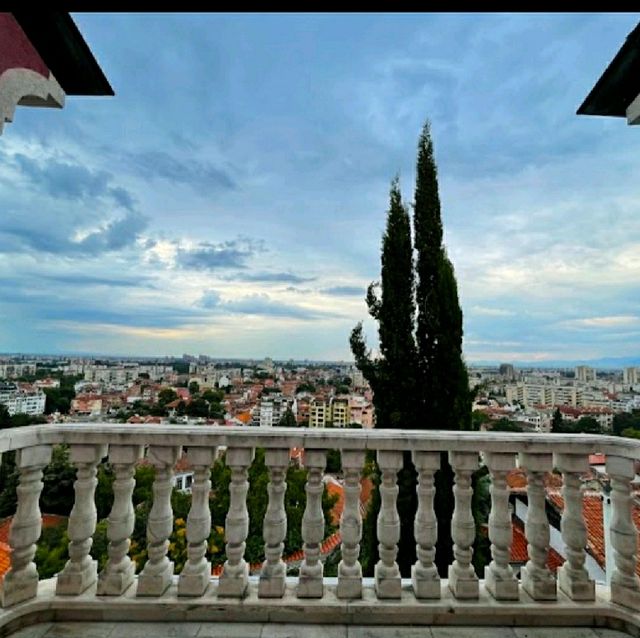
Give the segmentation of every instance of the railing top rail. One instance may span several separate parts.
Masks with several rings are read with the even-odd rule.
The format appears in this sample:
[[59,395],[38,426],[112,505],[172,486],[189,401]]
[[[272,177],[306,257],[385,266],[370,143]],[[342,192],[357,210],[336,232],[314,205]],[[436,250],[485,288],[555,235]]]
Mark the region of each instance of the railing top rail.
[[197,447],[229,446],[242,447],[329,449],[351,449],[437,451],[463,451],[548,453],[555,452],[582,454],[605,453],[640,459],[640,440],[603,435],[484,432],[429,430],[339,429],[291,428],[265,428],[222,426],[140,425],[89,422],[68,424],[47,424],[0,430],[0,452],[39,445],[66,443],[75,444],[145,445]]

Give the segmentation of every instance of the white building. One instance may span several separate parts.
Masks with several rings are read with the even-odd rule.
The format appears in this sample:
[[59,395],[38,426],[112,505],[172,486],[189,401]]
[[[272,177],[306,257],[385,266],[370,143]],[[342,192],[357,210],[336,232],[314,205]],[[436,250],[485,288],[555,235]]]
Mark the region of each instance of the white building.
[[623,383],[628,386],[633,385],[637,385],[640,381],[639,382],[640,374],[640,369],[636,367],[628,367],[623,369]]
[[595,369],[588,366],[581,365],[583,366],[575,366],[575,377],[577,381],[584,383],[588,383],[596,380],[596,374]]
[[32,386],[18,386],[15,384],[7,383],[5,384],[0,384],[0,403],[5,405],[10,415],[20,414],[20,413],[34,416],[45,414],[46,397],[45,393],[41,390]]

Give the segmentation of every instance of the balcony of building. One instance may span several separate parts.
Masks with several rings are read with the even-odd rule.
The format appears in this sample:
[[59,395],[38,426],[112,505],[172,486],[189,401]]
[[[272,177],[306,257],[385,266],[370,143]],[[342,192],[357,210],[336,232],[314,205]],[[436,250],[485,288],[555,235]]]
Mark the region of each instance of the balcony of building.
[[[448,627],[492,631],[495,636],[532,635],[524,628],[579,628],[586,637],[607,628],[640,635],[640,581],[636,573],[637,531],[633,521],[633,481],[640,452],[639,441],[599,435],[579,435],[409,431],[113,425],[89,424],[31,426],[0,431],[0,452],[15,451],[19,474],[18,501],[8,537],[11,565],[0,586],[0,635],[58,635],[66,627],[94,627],[93,633],[131,635],[150,622],[166,623],[181,635],[298,635],[301,625],[324,635],[391,635],[389,631],[436,637]],[[57,444],[67,444],[77,470],[74,505],[68,520],[69,562],[55,578],[40,581],[33,560],[43,521],[39,505],[43,472]],[[610,584],[594,582],[585,568],[587,533],[584,521],[581,477],[592,453],[604,454],[611,488],[610,535],[613,555]],[[304,449],[307,497],[301,532],[304,543],[297,577],[287,576],[282,554],[287,522],[284,506],[286,469],[293,449]],[[326,452],[341,449],[344,499],[340,520],[341,560],[336,578],[324,578],[322,556],[325,526],[321,505]],[[395,561],[399,536],[396,477],[405,451],[410,451],[418,474],[418,509],[414,524],[417,558],[410,578],[402,579]],[[266,559],[253,576],[243,556],[248,532],[247,476],[256,448],[264,448],[269,477],[269,500],[263,527]],[[359,555],[362,530],[361,479],[366,449],[375,451],[382,476],[380,488],[381,506],[377,522],[380,558],[373,578],[363,578]],[[446,578],[439,578],[434,562],[437,525],[434,512],[434,474],[440,466],[440,452],[447,452],[455,474],[455,504],[451,527],[455,558]],[[229,507],[226,518],[226,562],[221,570],[213,570],[205,555],[212,522],[209,508],[210,468],[221,447],[231,472]],[[186,525],[187,561],[178,575],[168,557],[169,538],[174,527],[171,497],[176,461],[184,451],[193,470],[191,507]],[[138,575],[128,552],[135,518],[132,502],[135,467],[144,456],[155,468],[154,497],[147,524],[148,560]],[[483,463],[491,476],[491,512],[488,523],[492,560],[479,580],[471,564],[475,525],[471,510],[472,474]],[[97,518],[94,500],[97,466],[108,460],[114,470],[113,505],[108,520],[108,562],[100,573],[90,553]],[[513,536],[507,475],[515,466],[527,473],[525,526],[528,560],[516,575],[510,564]],[[561,533],[566,560],[556,573],[549,570],[550,526],[545,506],[544,476],[554,468],[563,476]]]

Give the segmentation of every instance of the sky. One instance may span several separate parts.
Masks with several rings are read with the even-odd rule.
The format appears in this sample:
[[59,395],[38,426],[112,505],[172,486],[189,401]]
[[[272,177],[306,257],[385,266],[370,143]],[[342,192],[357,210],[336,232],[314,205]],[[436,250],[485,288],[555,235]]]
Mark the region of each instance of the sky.
[[456,270],[464,322],[464,354],[467,361],[540,361],[640,355],[640,127],[628,127],[625,119],[579,116],[575,112],[640,18],[637,14],[279,14],[275,15],[74,13],[73,17],[115,91],[115,97],[69,97],[63,110],[19,107],[0,139],[0,352],[154,355],[207,354],[211,356],[349,360],[349,331],[362,319],[370,347],[377,348],[376,324],[366,314],[365,288],[380,275],[380,248],[391,180],[398,174],[405,203],[413,201],[417,141],[424,122],[430,120],[439,175],[446,248]]

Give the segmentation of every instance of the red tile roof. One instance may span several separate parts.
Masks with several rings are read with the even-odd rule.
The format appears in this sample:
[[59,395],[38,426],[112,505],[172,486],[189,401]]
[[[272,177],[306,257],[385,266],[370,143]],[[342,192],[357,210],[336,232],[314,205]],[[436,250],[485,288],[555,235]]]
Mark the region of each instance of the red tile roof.
[[[510,557],[510,562],[525,563],[529,560],[527,546],[527,540],[525,535],[524,528],[519,522],[512,523],[513,539]],[[555,549],[549,548],[547,559],[547,566],[552,572],[556,572],[557,568],[563,564],[565,560]]]

